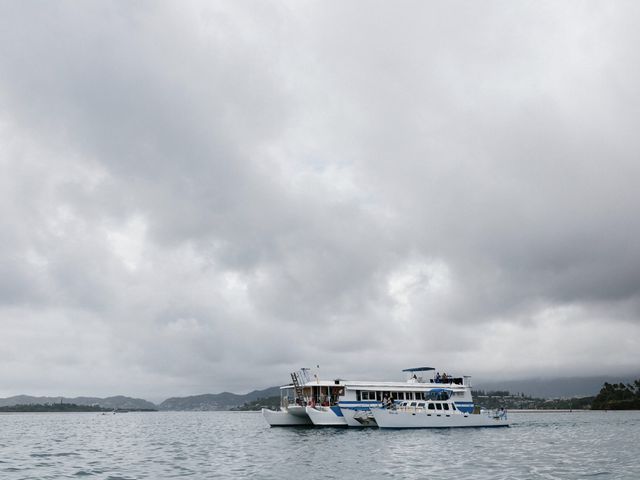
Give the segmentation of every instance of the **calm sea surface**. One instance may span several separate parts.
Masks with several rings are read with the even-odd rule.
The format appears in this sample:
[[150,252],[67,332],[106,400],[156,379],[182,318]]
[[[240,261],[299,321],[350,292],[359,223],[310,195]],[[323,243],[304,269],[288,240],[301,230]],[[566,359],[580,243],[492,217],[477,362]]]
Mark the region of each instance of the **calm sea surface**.
[[576,479],[596,477],[600,479],[640,479],[640,412],[510,413],[513,427],[500,429],[475,429],[388,431],[375,429],[269,428],[259,414],[222,412],[131,413],[102,415],[93,413],[0,414],[0,479],[50,479],[86,477],[104,479],[219,478],[312,479],[375,479],[379,478],[462,479]]

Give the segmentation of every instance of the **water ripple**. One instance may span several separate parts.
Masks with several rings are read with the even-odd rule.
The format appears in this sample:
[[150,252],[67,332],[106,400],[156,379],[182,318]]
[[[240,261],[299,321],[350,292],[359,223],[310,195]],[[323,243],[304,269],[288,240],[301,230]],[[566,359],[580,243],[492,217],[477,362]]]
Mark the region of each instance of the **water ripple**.
[[514,424],[510,429],[491,429],[386,431],[375,429],[268,428],[259,414],[223,412],[160,412],[101,416],[89,413],[71,414],[1,414],[0,476],[4,479],[51,479],[89,477],[104,480],[191,478],[242,478],[279,479],[300,476],[311,479],[447,479],[452,478],[483,479],[636,479],[636,459],[640,451],[640,412],[594,412],[511,414]]

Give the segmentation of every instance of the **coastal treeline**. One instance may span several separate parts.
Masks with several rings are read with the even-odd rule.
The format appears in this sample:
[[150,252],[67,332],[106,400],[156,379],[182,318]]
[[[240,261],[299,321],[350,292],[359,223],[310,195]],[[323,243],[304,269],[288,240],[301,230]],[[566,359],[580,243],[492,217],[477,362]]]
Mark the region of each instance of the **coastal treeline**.
[[257,400],[246,402],[243,405],[232,408],[231,407],[231,411],[258,411],[263,408],[267,408],[276,410],[279,408],[281,399],[279,395],[277,396],[271,396],[262,398],[258,398]]
[[107,409],[96,406],[79,405],[68,403],[52,403],[48,404],[25,404],[0,407],[0,412],[93,412],[112,411]]
[[640,378],[632,384],[627,384],[621,383],[615,384],[605,383],[599,393],[592,402],[591,408],[594,410],[625,410],[640,409]]
[[483,408],[492,409],[502,408],[511,409],[557,410],[584,409],[589,409],[591,404],[595,397],[556,398],[554,399],[538,398],[520,393],[513,394],[508,391],[492,391],[474,390],[472,394],[476,404]]
[[95,405],[80,405],[73,403],[47,403],[45,404],[22,404],[0,407],[0,412],[9,412],[14,413],[21,412],[25,413],[30,412],[111,412],[125,412],[136,411],[140,412],[147,411],[157,411],[152,409],[118,409],[106,408]]
[[484,408],[537,409],[581,409],[604,410],[627,410],[640,409],[640,378],[632,383],[605,383],[597,396],[548,399],[532,397],[521,393],[513,394],[507,391],[487,391],[477,390],[472,392],[476,404]]

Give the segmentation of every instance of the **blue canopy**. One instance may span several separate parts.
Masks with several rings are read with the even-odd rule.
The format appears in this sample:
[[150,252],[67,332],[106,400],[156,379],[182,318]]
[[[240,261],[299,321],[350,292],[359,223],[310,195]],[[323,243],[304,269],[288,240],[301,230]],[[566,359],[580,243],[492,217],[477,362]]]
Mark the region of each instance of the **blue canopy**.
[[431,367],[417,367],[413,368],[410,368],[401,370],[404,372],[415,372],[424,371],[435,370],[435,368]]
[[429,389],[425,392],[432,393],[440,393],[444,392],[451,393],[454,391],[450,389],[440,388],[432,388],[434,389]]

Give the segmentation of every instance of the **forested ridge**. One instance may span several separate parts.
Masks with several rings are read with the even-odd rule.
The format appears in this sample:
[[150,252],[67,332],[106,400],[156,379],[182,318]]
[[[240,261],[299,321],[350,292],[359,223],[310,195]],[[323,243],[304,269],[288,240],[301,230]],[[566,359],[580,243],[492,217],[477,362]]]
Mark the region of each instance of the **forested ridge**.
[[640,378],[632,383],[626,384],[622,383],[612,384],[606,382],[592,403],[591,408],[594,410],[623,410],[640,409]]

